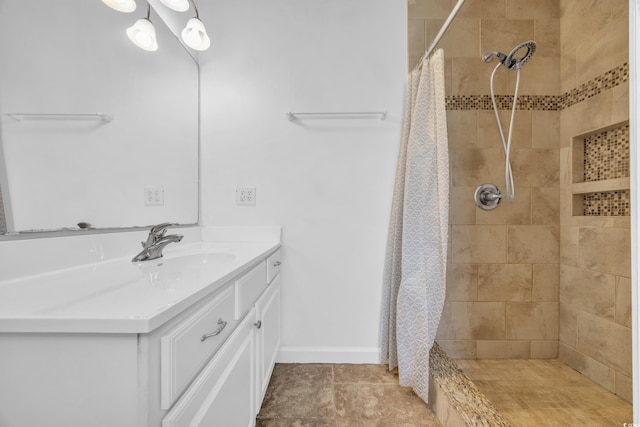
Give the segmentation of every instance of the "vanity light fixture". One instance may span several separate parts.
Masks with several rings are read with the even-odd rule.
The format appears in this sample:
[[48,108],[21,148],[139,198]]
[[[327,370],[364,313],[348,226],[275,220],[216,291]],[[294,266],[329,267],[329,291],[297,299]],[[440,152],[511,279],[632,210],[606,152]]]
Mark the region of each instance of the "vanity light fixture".
[[129,27],[126,31],[128,38],[137,46],[148,51],[154,51],[158,50],[158,46],[156,38],[155,28],[149,18],[151,6],[147,2],[147,14],[146,18],[141,18],[137,20],[133,26]]
[[117,11],[122,12],[128,13],[132,12],[136,9],[136,5],[135,0],[102,0],[104,4]]
[[189,1],[187,0],[160,0],[162,4],[175,11],[182,12],[186,12],[189,8]]
[[198,10],[194,0],[191,0],[193,4],[196,15],[196,17],[192,18],[188,21],[186,26],[181,33],[182,39],[188,47],[198,51],[203,51],[209,48],[211,43],[203,23],[199,18]]

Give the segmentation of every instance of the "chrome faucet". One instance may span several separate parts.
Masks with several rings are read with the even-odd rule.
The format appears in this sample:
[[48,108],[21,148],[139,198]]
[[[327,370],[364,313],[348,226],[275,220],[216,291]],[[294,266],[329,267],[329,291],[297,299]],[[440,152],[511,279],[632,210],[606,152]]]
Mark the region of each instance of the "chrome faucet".
[[165,246],[174,242],[180,242],[184,236],[175,234],[173,235],[166,235],[167,227],[179,225],[176,223],[163,223],[151,227],[146,242],[141,242],[143,248],[141,252],[136,255],[132,260],[132,262],[137,262],[156,259],[163,256],[162,252]]

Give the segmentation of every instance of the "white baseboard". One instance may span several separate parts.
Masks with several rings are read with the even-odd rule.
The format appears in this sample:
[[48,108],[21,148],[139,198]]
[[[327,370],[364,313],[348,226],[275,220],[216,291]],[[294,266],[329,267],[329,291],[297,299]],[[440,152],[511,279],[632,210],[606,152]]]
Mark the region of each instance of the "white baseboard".
[[285,347],[280,348],[276,362],[279,363],[336,363],[359,364],[380,364],[380,349],[376,347],[375,348],[363,347]]

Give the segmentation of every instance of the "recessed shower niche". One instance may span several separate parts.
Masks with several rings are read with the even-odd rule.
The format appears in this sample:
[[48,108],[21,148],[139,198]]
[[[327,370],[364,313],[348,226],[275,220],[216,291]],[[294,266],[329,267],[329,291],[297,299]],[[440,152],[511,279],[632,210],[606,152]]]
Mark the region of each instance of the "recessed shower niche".
[[572,160],[571,189],[573,197],[573,216],[630,216],[630,149],[629,122],[625,121],[573,137],[572,142]]

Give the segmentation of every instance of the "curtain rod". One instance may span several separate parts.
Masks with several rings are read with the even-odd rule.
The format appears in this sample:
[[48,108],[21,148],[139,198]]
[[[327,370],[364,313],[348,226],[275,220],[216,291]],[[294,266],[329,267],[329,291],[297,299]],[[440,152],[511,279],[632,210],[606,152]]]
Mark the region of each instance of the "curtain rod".
[[420,61],[421,63],[430,56],[433,51],[445,33],[459,11],[463,5],[466,0],[459,0],[455,6],[450,14],[444,23],[440,30]]

